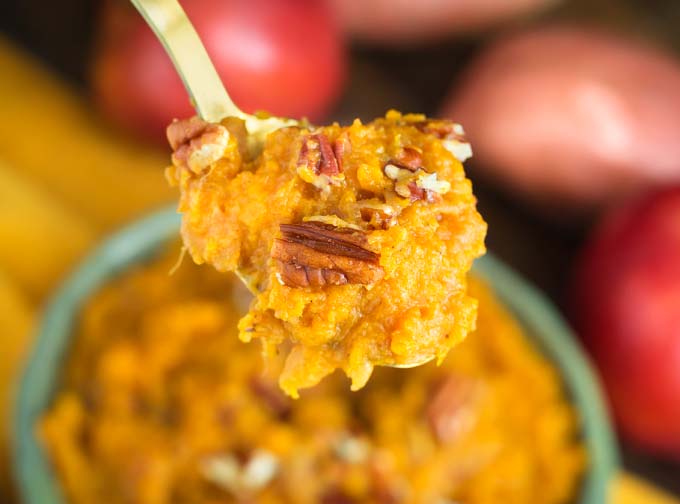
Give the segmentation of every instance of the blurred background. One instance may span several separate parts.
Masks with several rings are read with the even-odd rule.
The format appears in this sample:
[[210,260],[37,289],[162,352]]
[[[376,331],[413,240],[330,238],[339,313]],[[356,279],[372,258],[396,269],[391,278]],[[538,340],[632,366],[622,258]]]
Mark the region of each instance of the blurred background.
[[[488,248],[548,293],[569,319],[594,358],[607,389],[621,435],[627,468],[680,495],[680,206],[680,3],[673,0],[234,0],[187,0],[183,3],[236,103],[249,112],[261,109],[291,117],[307,116],[314,122],[369,120],[391,108],[452,118],[464,126],[476,157],[465,164],[489,227]],[[0,416],[3,488],[8,488],[7,415],[14,386],[41,306],[63,276],[103,234],[175,198],[162,176],[169,159],[163,129],[171,119],[192,114],[187,97],[164,52],[135,10],[125,0],[0,1],[0,246]]]

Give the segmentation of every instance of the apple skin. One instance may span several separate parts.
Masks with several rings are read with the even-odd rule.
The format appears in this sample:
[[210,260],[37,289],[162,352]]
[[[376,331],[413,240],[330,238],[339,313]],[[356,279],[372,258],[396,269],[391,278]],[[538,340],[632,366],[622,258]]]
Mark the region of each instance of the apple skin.
[[462,124],[473,148],[473,165],[479,175],[540,208],[577,215],[587,214],[615,204],[641,191],[663,184],[679,183],[680,135],[680,62],[668,53],[630,37],[587,26],[567,24],[555,24],[520,31],[501,38],[485,49],[466,71],[442,107],[440,114]]
[[[235,103],[246,112],[265,110],[275,115],[297,118],[307,117],[313,121],[323,120],[342,92],[346,74],[347,56],[344,41],[331,10],[322,2],[310,0],[183,0],[182,4],[203,42],[221,78]],[[142,137],[163,141],[165,128],[172,119],[194,115],[188,95],[168,56],[141,16],[128,3],[113,0],[105,4],[91,71],[91,85],[95,101],[106,117]]]
[[505,21],[554,5],[556,0],[410,0],[330,0],[344,28],[356,39],[374,44],[403,46],[430,42],[442,39],[452,34],[472,32],[487,29]]
[[640,197],[606,216],[585,249],[577,266],[571,296],[572,319],[582,340],[592,355],[602,376],[620,432],[631,442],[648,451],[680,460],[680,185]]

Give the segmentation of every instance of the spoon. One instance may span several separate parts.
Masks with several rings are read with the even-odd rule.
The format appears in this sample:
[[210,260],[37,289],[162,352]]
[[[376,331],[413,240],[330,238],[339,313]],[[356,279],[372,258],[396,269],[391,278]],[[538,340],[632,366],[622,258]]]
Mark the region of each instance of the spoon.
[[[185,12],[177,0],[130,0],[152,29],[170,57],[189,95],[197,114],[204,120],[210,122],[217,122],[226,117],[236,117],[244,120],[248,136],[248,149],[253,155],[261,151],[266,136],[273,131],[283,127],[297,125],[298,121],[284,118],[247,114],[238,108],[228,94],[203,44]],[[241,270],[235,270],[236,275],[255,296],[259,293],[253,275]]]
[[244,120],[248,134],[249,150],[255,153],[261,150],[265,137],[271,132],[282,127],[297,125],[299,121],[271,116],[246,114],[237,107],[228,94],[198,35],[183,9],[177,0],[130,0],[152,29],[170,57],[184,85],[199,116],[204,120],[210,122],[217,122],[226,117],[232,116]]
[[[249,149],[251,153],[260,152],[267,134],[282,127],[297,125],[298,121],[284,118],[246,114],[238,108],[230,98],[195,29],[177,0],[130,0],[152,29],[168,53],[190,96],[193,105],[200,117],[209,122],[218,122],[225,117],[237,117],[244,120],[248,134]],[[252,274],[238,269],[234,272],[252,294],[256,295],[260,293]],[[397,368],[409,368],[419,366],[433,359],[434,355],[421,361],[390,365]]]

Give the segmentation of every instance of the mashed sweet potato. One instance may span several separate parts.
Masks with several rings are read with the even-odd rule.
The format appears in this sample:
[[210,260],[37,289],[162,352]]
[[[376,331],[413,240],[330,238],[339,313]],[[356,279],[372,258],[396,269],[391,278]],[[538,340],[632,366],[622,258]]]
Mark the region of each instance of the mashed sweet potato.
[[250,160],[243,124],[234,118],[212,125],[195,118],[170,124],[168,135],[174,154],[168,177],[181,191],[179,210],[183,214],[182,237],[196,263],[209,263],[220,271],[238,271],[258,294],[239,326],[241,340],[261,339],[266,355],[286,355],[279,383],[285,392],[296,398],[299,389],[316,385],[322,378],[340,367],[351,379],[353,391],[365,386],[375,366],[414,366],[436,358],[440,360],[474,328],[477,302],[468,294],[466,277],[474,259],[483,253],[486,225],[476,209],[476,202],[460,161],[470,155],[459,125],[418,115],[403,115],[393,111],[366,125],[357,120],[349,127],[285,127],[268,135],[262,153]]
[[408,370],[378,368],[370,382],[359,392],[349,392],[342,374],[336,373],[312,389],[303,391],[301,400],[291,400],[276,387],[277,366],[264,370],[258,348],[237,341],[237,324],[249,297],[225,275],[186,262],[174,276],[168,276],[175,254],[127,273],[102,290],[85,306],[60,391],[38,427],[68,501],[74,504],[229,504],[445,504],[555,504],[572,502],[584,465],[576,414],[568,402],[554,369],[527,341],[519,326],[480,281],[471,280],[471,295],[480,300],[478,328],[438,366],[432,363]]

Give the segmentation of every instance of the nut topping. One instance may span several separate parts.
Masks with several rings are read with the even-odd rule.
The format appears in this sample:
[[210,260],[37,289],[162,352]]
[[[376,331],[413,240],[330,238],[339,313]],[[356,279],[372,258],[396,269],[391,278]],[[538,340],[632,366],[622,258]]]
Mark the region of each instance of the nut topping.
[[201,472],[204,478],[235,496],[242,496],[250,495],[263,489],[276,477],[279,470],[279,460],[274,454],[262,449],[257,449],[244,461],[239,460],[235,453],[222,453],[213,455],[204,459],[200,467]]
[[291,399],[283,394],[281,390],[273,384],[258,376],[255,376],[250,380],[249,385],[251,390],[262,402],[265,405],[280,418],[284,418],[291,412]]
[[456,157],[459,161],[463,162],[472,157],[472,152],[470,144],[466,141],[464,129],[461,125],[447,120],[430,120],[413,123],[415,127],[424,133],[433,135],[441,140],[444,147]]
[[464,131],[461,125],[445,119],[429,119],[431,120],[419,121],[412,124],[420,131],[424,133],[433,135],[440,139],[455,139],[464,140]]
[[345,155],[350,153],[352,149],[352,146],[347,134],[342,134],[337,138],[333,144],[333,151],[338,164],[339,171],[342,172],[343,170],[343,159]]
[[337,488],[331,488],[324,493],[320,498],[320,504],[355,504],[356,501],[350,496],[346,495],[341,489]]
[[445,194],[451,189],[451,184],[447,181],[441,181],[437,179],[437,173],[420,173],[416,178],[416,184],[418,188],[438,194]]
[[427,419],[434,434],[440,442],[447,443],[460,438],[471,428],[475,420],[476,403],[479,399],[479,388],[478,383],[460,376],[449,376],[438,386],[432,399],[428,405],[426,411]]
[[183,166],[198,174],[222,157],[229,142],[229,132],[224,126],[214,123],[209,123],[197,117],[180,121],[176,120],[169,125],[166,131],[168,140],[173,150],[172,160],[174,165],[179,167]]
[[307,182],[322,190],[328,190],[329,185],[336,185],[344,179],[341,168],[336,157],[336,151],[342,154],[345,148],[337,145],[335,151],[326,136],[322,134],[313,134],[307,136],[303,141],[297,163],[297,172],[300,177]]
[[391,161],[391,163],[401,168],[405,168],[413,172],[420,168],[423,168],[422,152],[419,148],[412,146],[404,146],[397,156],[396,159]]
[[413,201],[421,200],[429,203],[433,203],[439,200],[438,195],[432,191],[419,187],[415,181],[411,181],[406,184],[406,189],[408,192],[408,197]]
[[395,181],[395,191],[400,197],[408,198],[412,201],[422,200],[431,203],[438,201],[441,195],[447,193],[450,189],[450,182],[437,180],[437,173],[429,173],[420,167],[414,172],[407,168],[402,168],[389,162],[384,168],[384,172],[387,177]]
[[166,135],[171,148],[175,151],[182,145],[199,136],[207,127],[210,124],[196,116],[182,120],[175,120],[166,128]]
[[397,213],[393,207],[384,203],[365,201],[366,202],[361,201],[359,210],[361,217],[372,229],[388,229],[393,226],[396,222]]
[[275,240],[270,256],[277,261],[279,270],[276,276],[282,284],[292,287],[356,284],[370,285],[378,281],[385,275],[379,263],[379,255],[365,248],[367,241],[365,232],[347,228],[340,228],[320,222],[311,221],[298,224],[280,224],[282,237]]

